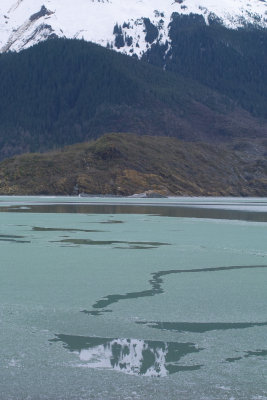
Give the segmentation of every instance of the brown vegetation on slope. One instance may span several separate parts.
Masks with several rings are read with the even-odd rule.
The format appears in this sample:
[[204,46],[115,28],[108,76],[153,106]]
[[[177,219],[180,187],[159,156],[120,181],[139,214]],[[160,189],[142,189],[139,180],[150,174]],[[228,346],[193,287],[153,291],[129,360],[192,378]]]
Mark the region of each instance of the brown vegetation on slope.
[[0,165],[0,194],[34,195],[43,194],[68,195],[80,193],[99,194],[129,195],[150,190],[154,190],[167,195],[207,195],[260,196],[267,195],[267,165],[263,158],[253,157],[251,162],[244,144],[236,144],[236,150],[228,149],[224,146],[214,146],[209,144],[182,142],[174,138],[143,136],[138,136],[131,134],[108,134],[95,141],[66,147],[61,150],[42,154],[26,154],[3,161]]

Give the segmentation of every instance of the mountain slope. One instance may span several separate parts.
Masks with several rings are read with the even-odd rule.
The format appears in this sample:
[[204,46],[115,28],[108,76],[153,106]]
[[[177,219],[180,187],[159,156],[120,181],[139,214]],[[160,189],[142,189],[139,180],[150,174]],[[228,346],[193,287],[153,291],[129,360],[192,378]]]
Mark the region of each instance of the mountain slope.
[[[138,136],[131,134],[113,134],[104,136],[96,141],[70,146],[59,151],[45,154],[27,154],[3,161],[0,165],[0,195],[11,194],[25,195],[32,194],[76,194],[81,191],[91,194],[110,194],[129,195],[150,190],[158,191],[163,194],[184,195],[234,195],[267,196],[267,166],[266,159],[259,157],[257,161],[248,161],[244,149],[240,151],[242,144],[238,144],[239,151],[227,150],[223,145],[215,146],[202,143],[186,143],[173,138]],[[267,149],[266,142],[261,144],[263,148]]]
[[208,0],[126,0],[122,3],[118,0],[25,0],[2,0],[0,6],[0,52],[19,51],[46,40],[59,37],[81,39],[99,44],[125,54],[137,57],[162,68],[195,80],[229,97],[241,107],[259,117],[267,118],[267,0],[224,0],[220,1]]
[[[184,15],[195,14],[202,15],[207,23],[214,19],[218,20],[224,25],[230,28],[236,28],[251,24],[267,28],[266,10],[267,6],[266,0],[223,0],[219,1],[209,0],[126,0],[122,1],[116,0],[1,0],[0,11],[0,45],[1,51],[14,50],[18,51],[51,37],[80,38],[106,46],[107,44],[127,54],[135,54],[140,57],[151,45],[156,40],[163,44],[167,41],[171,45],[168,32],[173,13]],[[121,31],[114,29],[115,25],[123,29],[123,35],[127,45],[124,46],[119,35]]]
[[207,25],[203,17],[195,15],[185,16],[178,14],[173,14],[172,20],[169,26],[169,38],[171,42],[170,50],[155,42],[142,58],[151,63],[178,74],[195,80],[230,97],[241,106],[256,115],[267,117],[267,29],[245,28],[235,30],[226,28],[215,20]]
[[141,134],[166,135],[188,140],[224,141],[243,136],[251,138],[263,136],[266,132],[266,122],[260,122],[225,97],[189,79],[179,77],[142,62],[83,41],[57,39],[45,42],[19,53],[9,53],[0,55],[0,159],[14,154],[30,151],[41,151],[94,138],[106,132],[131,132]]

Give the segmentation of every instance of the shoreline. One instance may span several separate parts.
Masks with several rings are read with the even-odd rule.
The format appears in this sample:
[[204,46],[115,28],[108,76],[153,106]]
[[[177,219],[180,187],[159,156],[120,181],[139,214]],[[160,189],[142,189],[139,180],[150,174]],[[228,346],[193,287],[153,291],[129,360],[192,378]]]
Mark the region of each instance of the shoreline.
[[214,219],[223,220],[221,219],[231,220],[257,222],[267,222],[267,198],[259,198],[207,197],[171,197],[162,199],[118,197],[93,197],[93,198],[73,196],[0,196],[0,212],[50,213],[62,212],[65,213],[77,213],[88,214],[92,213],[103,214],[135,214],[156,215],[169,217]]

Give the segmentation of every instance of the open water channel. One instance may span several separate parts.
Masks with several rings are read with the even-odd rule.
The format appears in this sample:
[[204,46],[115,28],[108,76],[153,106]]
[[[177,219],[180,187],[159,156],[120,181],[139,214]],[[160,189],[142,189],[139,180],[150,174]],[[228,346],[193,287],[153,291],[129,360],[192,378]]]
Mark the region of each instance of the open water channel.
[[267,199],[174,198],[159,199],[0,197],[0,400],[92,400],[144,400],[262,400],[267,399]]

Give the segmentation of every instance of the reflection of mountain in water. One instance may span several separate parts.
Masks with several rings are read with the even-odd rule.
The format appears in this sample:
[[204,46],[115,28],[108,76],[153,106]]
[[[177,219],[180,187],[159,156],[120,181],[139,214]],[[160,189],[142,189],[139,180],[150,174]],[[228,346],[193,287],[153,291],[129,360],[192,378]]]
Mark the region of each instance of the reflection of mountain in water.
[[84,363],[81,365],[91,368],[103,368],[112,369],[129,374],[148,376],[163,377],[175,372],[199,369],[201,365],[181,365],[177,363],[183,356],[200,351],[202,349],[197,349],[193,343],[182,343],[153,341],[149,341],[138,339],[108,339],[92,337],[86,337],[63,335],[58,335],[53,341],[59,341],[63,342],[65,347],[74,352],[78,353],[80,360]]

